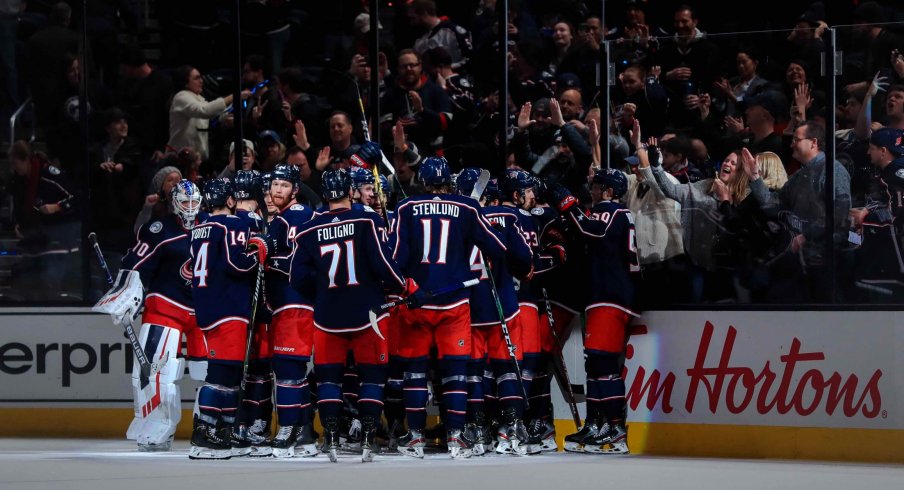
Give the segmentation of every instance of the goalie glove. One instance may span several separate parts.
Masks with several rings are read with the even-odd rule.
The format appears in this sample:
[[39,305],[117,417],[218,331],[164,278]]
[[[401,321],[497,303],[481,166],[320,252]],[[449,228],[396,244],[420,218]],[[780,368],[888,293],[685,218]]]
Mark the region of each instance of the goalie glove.
[[138,317],[144,297],[144,292],[139,273],[133,270],[120,270],[114,283],[110,290],[92,307],[92,311],[111,315],[114,322],[119,325],[132,324]]

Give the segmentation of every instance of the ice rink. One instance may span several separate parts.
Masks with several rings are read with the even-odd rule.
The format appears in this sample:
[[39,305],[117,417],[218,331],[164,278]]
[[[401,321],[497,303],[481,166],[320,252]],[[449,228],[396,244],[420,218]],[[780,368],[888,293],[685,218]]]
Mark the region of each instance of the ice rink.
[[634,455],[607,457],[560,453],[528,457],[494,456],[473,458],[466,461],[452,461],[441,455],[428,455],[424,461],[398,456],[378,456],[373,464],[360,464],[360,458],[349,454],[333,465],[326,457],[286,460],[241,458],[225,461],[190,461],[187,457],[187,441],[178,441],[173,453],[137,454],[131,441],[70,439],[0,439],[0,489],[88,489],[95,490],[182,489],[240,489],[244,490],[313,488],[318,490],[383,488],[404,489],[546,489],[567,490],[584,488],[698,490],[844,489],[869,490],[904,488],[904,466],[788,461],[701,459]]

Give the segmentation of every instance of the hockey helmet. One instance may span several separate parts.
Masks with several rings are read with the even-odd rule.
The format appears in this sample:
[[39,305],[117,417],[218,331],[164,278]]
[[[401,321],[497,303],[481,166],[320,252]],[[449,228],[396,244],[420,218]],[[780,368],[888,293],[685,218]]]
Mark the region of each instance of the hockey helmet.
[[359,167],[350,167],[349,172],[353,188],[358,189],[365,185],[371,185],[375,184],[374,175],[372,171]]
[[510,199],[515,191],[522,192],[526,189],[535,187],[537,182],[533,175],[526,171],[518,169],[507,169],[501,183],[502,191],[505,195],[506,199]]
[[260,195],[261,183],[261,176],[259,172],[255,170],[239,170],[235,175],[233,179],[233,197],[237,200],[243,200],[256,199]]
[[352,180],[347,169],[337,169],[325,171],[322,177],[322,181],[323,197],[329,201],[341,199],[348,197],[350,189],[352,185]]
[[499,190],[498,181],[497,179],[491,179],[487,184],[487,186],[484,191],[483,196],[488,202],[493,201],[501,201],[501,195]]
[[233,192],[233,186],[231,181],[226,178],[216,178],[205,183],[203,196],[204,200],[207,204],[209,209],[226,206],[228,198],[232,196]]
[[171,200],[173,209],[176,215],[181,219],[183,226],[188,229],[192,228],[201,205],[202,199],[201,194],[197,186],[189,180],[183,179],[174,186],[171,192]]
[[439,186],[450,185],[452,182],[451,174],[448,162],[444,157],[426,157],[420,165],[418,175],[422,183],[426,186]]
[[627,178],[624,173],[615,169],[609,168],[597,170],[592,179],[592,184],[597,184],[601,186],[602,190],[613,188],[613,199],[619,199],[627,192],[628,184]]
[[260,184],[260,188],[262,192],[266,195],[270,191],[270,187],[272,179],[272,173],[269,172],[261,175]]
[[300,183],[300,172],[297,166],[287,163],[277,164],[271,174],[271,182],[277,180],[290,182],[296,188]]
[[473,190],[479,178],[481,172],[479,168],[468,167],[461,170],[456,179],[456,189],[458,194],[462,195],[469,196]]

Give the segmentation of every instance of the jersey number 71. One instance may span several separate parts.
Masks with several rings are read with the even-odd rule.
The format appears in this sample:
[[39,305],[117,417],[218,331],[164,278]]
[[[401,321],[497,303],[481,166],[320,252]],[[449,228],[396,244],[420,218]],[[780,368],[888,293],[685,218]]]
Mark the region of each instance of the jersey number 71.
[[[336,277],[340,260],[342,253],[342,248],[339,243],[328,244],[320,246],[321,257],[330,254],[331,261],[328,273],[329,279],[329,288],[336,288]],[[348,240],[344,242],[346,265],[348,272],[348,286],[354,286],[359,284],[357,280],[355,268],[355,249],[353,240]]]

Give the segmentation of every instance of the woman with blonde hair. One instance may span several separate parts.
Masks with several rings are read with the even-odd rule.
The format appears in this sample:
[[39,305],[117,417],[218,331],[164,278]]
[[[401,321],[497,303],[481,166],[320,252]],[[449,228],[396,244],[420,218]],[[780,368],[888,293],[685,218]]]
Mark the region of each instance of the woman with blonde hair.
[[[748,188],[749,182],[746,172],[740,171],[735,173],[727,184],[714,183],[714,193],[720,202],[719,209],[722,219],[713,252],[719,266],[732,271],[739,302],[756,302],[765,301],[769,286],[770,266],[789,246],[791,236],[781,223],[765,214]],[[754,158],[764,182],[771,192],[782,188],[789,179],[779,156],[772,152],[759,153],[754,157],[745,149],[741,154],[741,159]]]

